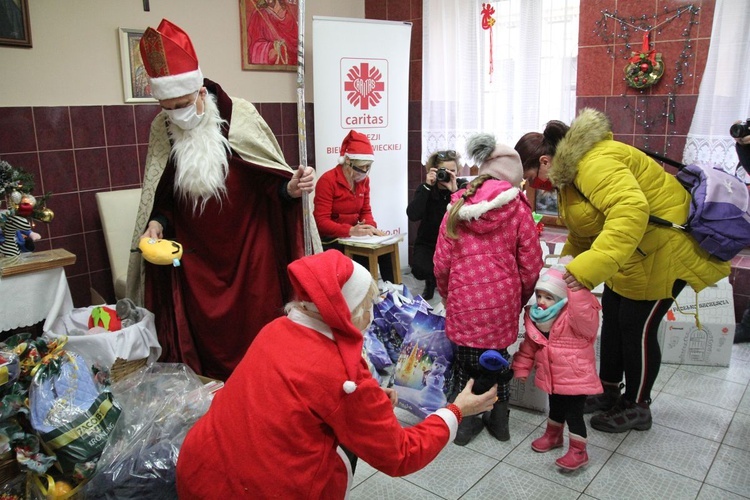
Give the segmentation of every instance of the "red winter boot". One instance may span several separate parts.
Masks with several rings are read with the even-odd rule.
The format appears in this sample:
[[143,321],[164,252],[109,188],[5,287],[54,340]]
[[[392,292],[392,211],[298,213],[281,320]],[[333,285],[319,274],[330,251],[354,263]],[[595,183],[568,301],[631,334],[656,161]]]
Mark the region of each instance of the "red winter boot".
[[574,434],[569,434],[569,448],[566,454],[562,457],[556,460],[556,464],[561,468],[572,471],[588,464],[589,460],[586,448],[587,439]]
[[547,426],[544,434],[532,442],[531,446],[534,451],[544,453],[556,448],[563,447],[563,434],[564,426],[562,423],[558,423],[548,418],[547,422]]

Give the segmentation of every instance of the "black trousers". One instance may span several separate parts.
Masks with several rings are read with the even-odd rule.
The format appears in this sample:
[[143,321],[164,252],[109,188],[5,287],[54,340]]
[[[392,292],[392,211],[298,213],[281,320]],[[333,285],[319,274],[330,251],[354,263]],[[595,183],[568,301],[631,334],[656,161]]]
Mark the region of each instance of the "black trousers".
[[[659,372],[661,361],[661,353],[657,338],[659,324],[673,303],[673,299],[651,300],[632,300],[621,296],[605,285],[602,301],[601,361],[599,374],[602,381],[614,384],[620,384],[624,372],[625,378],[625,399],[632,402],[651,402],[651,390]],[[672,296],[676,297],[686,285],[684,281],[678,280],[673,285]]]
[[[390,254],[386,254],[378,257],[378,262],[381,278],[385,281],[389,281],[394,284],[394,276],[393,267]],[[343,253],[344,253],[344,246],[336,242],[331,243],[322,243],[323,250],[336,249]],[[363,256],[355,255],[351,258],[369,271],[369,263],[367,258]]]
[[584,406],[587,396],[585,395],[565,395],[549,394],[549,401],[550,408],[549,415],[550,420],[562,424],[567,423],[570,433],[586,438],[587,434],[586,427],[583,415]]

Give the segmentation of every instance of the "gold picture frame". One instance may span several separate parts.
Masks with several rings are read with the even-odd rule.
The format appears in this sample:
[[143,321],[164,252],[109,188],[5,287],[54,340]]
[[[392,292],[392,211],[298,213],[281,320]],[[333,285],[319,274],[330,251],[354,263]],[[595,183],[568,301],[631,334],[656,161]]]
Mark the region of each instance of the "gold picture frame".
[[28,4],[28,0],[0,0],[0,45],[31,48],[32,46]]
[[299,27],[298,23],[298,0],[240,0],[241,48],[242,70],[284,71],[288,72],[297,71],[297,55]]
[[150,89],[150,83],[141,56],[139,46],[140,40],[145,30],[141,30],[122,28],[118,28],[124,97],[125,103],[148,103],[158,102],[151,96]]

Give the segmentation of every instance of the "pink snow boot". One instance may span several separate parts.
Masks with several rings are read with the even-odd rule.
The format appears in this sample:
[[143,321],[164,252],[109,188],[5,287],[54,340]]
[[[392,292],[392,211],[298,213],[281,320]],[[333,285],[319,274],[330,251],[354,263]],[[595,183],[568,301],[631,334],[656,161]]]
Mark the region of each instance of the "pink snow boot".
[[587,442],[586,438],[570,433],[569,436],[569,448],[566,454],[562,457],[556,460],[556,464],[561,468],[572,471],[588,464],[589,460],[586,448]]
[[548,418],[547,422],[547,426],[544,434],[532,442],[531,445],[532,449],[537,452],[544,453],[556,448],[563,447],[563,433],[564,427],[562,423],[558,423]]

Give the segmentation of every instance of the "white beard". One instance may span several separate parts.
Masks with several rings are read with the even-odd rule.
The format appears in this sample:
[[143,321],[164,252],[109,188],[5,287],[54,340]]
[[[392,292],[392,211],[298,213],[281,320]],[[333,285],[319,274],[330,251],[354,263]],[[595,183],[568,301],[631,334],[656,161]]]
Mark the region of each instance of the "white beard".
[[174,192],[181,199],[192,204],[194,213],[202,213],[208,201],[213,198],[220,202],[226,193],[226,180],[228,173],[228,154],[230,150],[229,141],[221,134],[221,126],[225,121],[221,119],[214,95],[208,94],[204,104],[204,115],[197,127],[186,131],[169,121],[167,128],[173,145],[171,154],[175,164]]

